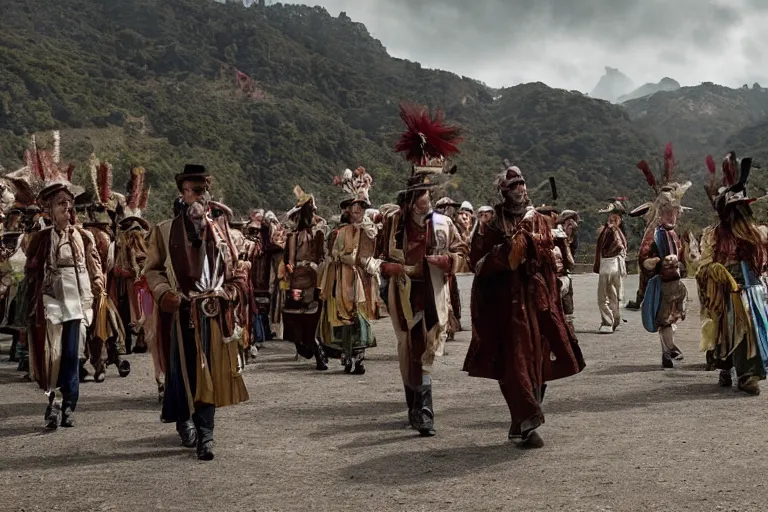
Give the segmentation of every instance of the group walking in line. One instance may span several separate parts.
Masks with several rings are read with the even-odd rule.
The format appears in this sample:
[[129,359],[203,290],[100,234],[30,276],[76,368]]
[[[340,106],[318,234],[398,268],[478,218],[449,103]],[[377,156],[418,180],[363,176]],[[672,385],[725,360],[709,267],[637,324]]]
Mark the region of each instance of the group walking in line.
[[[438,426],[432,388],[435,360],[445,353],[445,344],[463,329],[458,274],[472,272],[470,345],[462,368],[469,376],[496,380],[510,412],[509,438],[525,448],[541,448],[542,405],[548,383],[578,374],[586,367],[574,328],[574,275],[583,219],[577,210],[532,204],[522,169],[507,160],[492,177],[500,202],[478,208],[445,195],[458,170],[451,158],[460,152],[461,129],[421,106],[404,104],[399,111],[406,128],[395,147],[411,168],[394,202],[374,206],[370,194],[375,178],[362,166],[345,170],[332,180],[339,190],[337,214],[329,220],[320,217],[314,195],[295,185],[295,206],[282,217],[258,207],[239,220],[230,208],[212,197],[213,174],[202,165],[188,164],[175,177],[179,197],[167,206],[168,218],[152,226],[142,215],[149,202],[148,169],[133,168],[124,195],[114,190],[111,165],[92,155],[85,187],[72,184],[75,166],[62,163],[59,132],[54,133],[50,150],[33,136],[22,167],[0,181],[0,206],[3,216],[0,250],[0,297],[3,309],[0,330],[13,335],[12,361],[46,393],[41,407],[46,428],[74,427],[81,381],[106,382],[113,366],[122,379],[132,372],[125,354],[150,352],[163,422],[175,424],[182,446],[195,449],[199,460],[212,460],[216,409],[249,400],[243,373],[267,341],[278,338],[294,343],[297,358],[312,359],[317,371],[328,371],[332,361],[338,361],[345,374],[364,375],[367,351],[378,346],[373,322],[388,314],[394,332],[409,424],[421,437],[435,436]],[[692,184],[675,178],[676,162],[669,144],[659,180],[645,160],[637,163],[655,198],[629,211],[626,197],[618,197],[596,213],[605,217],[597,234],[592,271],[598,275],[599,334],[620,332],[630,241],[625,232],[625,217],[644,219],[644,234],[637,249],[640,288],[626,309],[640,309],[644,328],[660,337],[662,367],[671,368],[684,357],[675,342],[676,325],[685,319],[689,293],[682,279],[695,276],[701,305],[701,348],[711,369],[720,369],[719,385],[732,386],[734,371],[738,390],[757,395],[768,364],[768,308],[766,300],[768,230],[756,224],[747,190],[752,160],[729,153],[722,162],[722,180],[718,182],[715,159],[706,157],[708,195],[719,220],[698,237],[677,231],[683,196]],[[550,179],[553,199],[557,199],[555,181]]]

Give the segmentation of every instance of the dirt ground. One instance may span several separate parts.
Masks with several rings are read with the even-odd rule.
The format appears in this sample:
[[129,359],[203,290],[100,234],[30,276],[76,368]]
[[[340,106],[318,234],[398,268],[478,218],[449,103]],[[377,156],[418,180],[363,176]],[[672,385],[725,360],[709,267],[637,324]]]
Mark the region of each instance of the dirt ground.
[[[161,424],[149,355],[130,355],[134,370],[128,378],[121,380],[113,369],[104,384],[83,383],[75,428],[43,433],[44,396],[33,384],[23,383],[11,363],[0,363],[0,510],[32,511],[205,510],[223,511],[323,510],[430,511],[438,510],[571,511],[763,511],[768,493],[768,461],[760,455],[768,439],[766,397],[747,397],[732,389],[718,389],[716,372],[706,372],[698,345],[698,309],[694,282],[687,282],[692,297],[691,313],[676,334],[687,359],[675,370],[661,370],[658,337],[643,331],[638,312],[623,312],[627,321],[614,335],[597,335],[596,276],[577,276],[575,283],[579,338],[588,366],[582,374],[550,385],[544,407],[547,422],[540,430],[547,446],[537,451],[524,451],[507,441],[508,413],[495,381],[470,378],[460,371],[469,340],[469,332],[460,332],[436,365],[434,389],[438,436],[421,440],[408,426],[392,331],[388,318],[374,324],[380,345],[369,352],[368,371],[364,377],[345,375],[335,363],[329,372],[317,373],[309,361],[294,362],[292,345],[271,341],[245,375],[251,401],[217,411],[215,461],[198,463],[193,451],[181,447],[172,425]],[[465,329],[469,323],[470,276],[461,276]],[[629,277],[626,297],[634,296],[638,279]]]

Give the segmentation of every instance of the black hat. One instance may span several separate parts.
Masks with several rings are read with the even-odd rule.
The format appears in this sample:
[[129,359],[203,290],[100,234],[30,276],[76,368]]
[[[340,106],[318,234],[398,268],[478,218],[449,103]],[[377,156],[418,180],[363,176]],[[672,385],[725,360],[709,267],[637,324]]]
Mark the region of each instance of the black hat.
[[210,178],[210,174],[208,173],[203,165],[195,164],[187,164],[184,168],[183,172],[175,175],[175,179],[179,190],[181,190],[181,186],[184,181],[206,181]]

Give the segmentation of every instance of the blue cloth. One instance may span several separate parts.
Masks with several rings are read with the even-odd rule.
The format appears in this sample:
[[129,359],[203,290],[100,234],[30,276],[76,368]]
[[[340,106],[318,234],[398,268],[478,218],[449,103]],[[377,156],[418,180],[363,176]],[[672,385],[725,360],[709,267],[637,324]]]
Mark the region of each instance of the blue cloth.
[[[644,328],[649,332],[657,332],[659,327],[655,324],[661,300],[661,278],[657,275],[649,279],[647,284],[644,298],[642,306],[642,320]],[[660,259],[662,260],[671,253],[671,249],[668,237],[663,227],[658,226],[654,234],[654,242],[658,250]]]
[[57,383],[57,387],[61,390],[64,406],[69,406],[73,412],[78,402],[79,394],[79,368],[80,320],[72,320],[62,324],[61,353],[61,360]]
[[760,281],[756,280],[753,273],[749,269],[745,261],[740,262],[745,284],[743,296],[750,309],[752,320],[752,325],[757,342],[757,346],[764,368],[768,369],[768,313],[766,310],[766,303],[765,290]]

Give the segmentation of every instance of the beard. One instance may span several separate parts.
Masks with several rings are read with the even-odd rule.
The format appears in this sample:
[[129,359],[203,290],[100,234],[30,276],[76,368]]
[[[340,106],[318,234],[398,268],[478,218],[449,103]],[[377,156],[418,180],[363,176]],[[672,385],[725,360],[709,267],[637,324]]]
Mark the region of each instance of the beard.
[[205,217],[207,209],[207,201],[202,200],[198,200],[193,203],[187,207],[187,216],[192,223],[198,231],[201,229],[203,221]]

